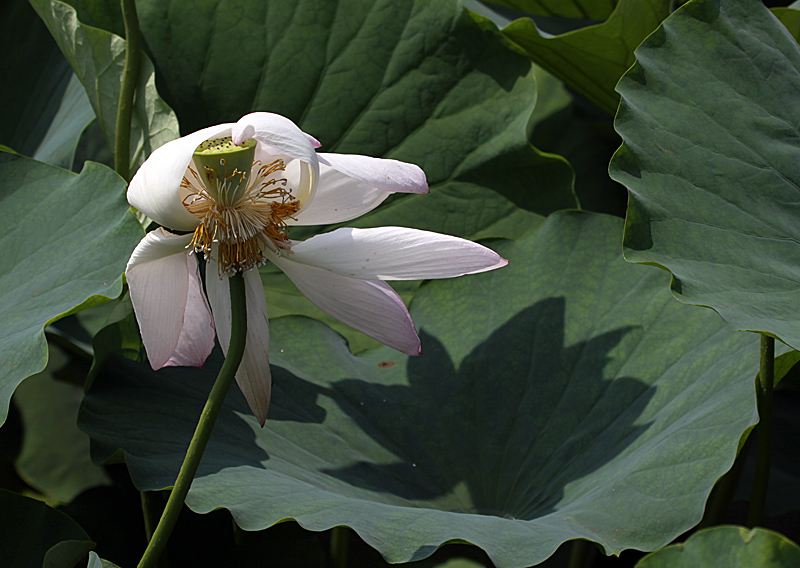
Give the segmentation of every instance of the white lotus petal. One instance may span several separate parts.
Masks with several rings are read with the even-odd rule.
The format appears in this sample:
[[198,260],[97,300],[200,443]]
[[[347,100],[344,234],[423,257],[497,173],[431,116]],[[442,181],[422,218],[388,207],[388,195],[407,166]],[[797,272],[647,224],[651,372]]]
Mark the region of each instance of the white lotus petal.
[[384,282],[352,279],[326,270],[292,261],[285,257],[279,257],[268,250],[267,255],[295,284],[302,293],[316,306],[337,319],[359,331],[393,348],[410,355],[419,355],[421,351],[419,339],[408,311],[402,300],[392,288]]
[[188,212],[182,203],[180,192],[180,184],[191,161],[192,155],[199,144],[208,139],[230,135],[231,124],[222,124],[203,129],[178,139],[171,141],[155,150],[139,169],[130,183],[127,196],[128,202],[140,211],[161,225],[178,230],[191,231],[199,224],[199,220]]
[[126,275],[134,309],[151,366],[155,369],[174,364],[201,366],[213,347],[214,331],[211,321],[211,316],[200,289],[196,257],[187,253],[186,247],[191,239],[191,235],[177,236],[159,228],[145,236],[133,252],[126,268]]
[[234,143],[239,144],[250,138],[254,138],[262,144],[275,149],[274,154],[284,154],[309,164],[314,172],[314,180],[318,179],[319,169],[317,156],[313,145],[308,136],[288,118],[273,113],[261,112],[256,112],[243,116],[232,128],[231,133]]
[[295,216],[295,219],[286,219],[288,225],[322,225],[342,222],[357,218],[380,205],[391,193],[355,180],[326,165],[321,163],[319,181],[314,191],[313,196]]
[[[262,284],[257,270],[244,271],[247,311],[247,333],[244,355],[235,376],[238,385],[259,423],[263,426],[266,420],[271,394],[271,376],[268,357],[269,333],[266,300]],[[218,277],[218,264],[211,259],[207,262],[206,283],[217,330],[217,334],[223,353],[227,354],[230,342],[231,326],[231,313],[229,277]]]
[[360,216],[375,208],[393,192],[418,193],[425,193],[429,191],[424,173],[418,166],[389,159],[381,159],[365,156],[357,155],[318,153],[320,165],[320,177],[312,199],[296,214],[296,221],[289,221],[289,224],[306,225],[329,224],[347,221]]
[[348,277],[371,280],[411,280],[455,277],[492,270],[506,265],[507,261],[489,248],[467,240],[438,233],[399,227],[381,227],[368,229],[343,228],[293,244],[291,259],[297,262],[322,268]]

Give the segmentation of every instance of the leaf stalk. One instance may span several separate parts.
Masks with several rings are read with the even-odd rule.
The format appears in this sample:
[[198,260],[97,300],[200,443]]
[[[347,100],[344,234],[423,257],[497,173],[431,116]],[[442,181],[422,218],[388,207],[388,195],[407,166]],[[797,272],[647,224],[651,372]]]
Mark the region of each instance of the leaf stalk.
[[761,338],[760,361],[760,369],[756,387],[759,422],[756,428],[756,465],[749,509],[747,519],[747,525],[751,528],[761,525],[763,521],[770,470],[772,418],[774,376],[774,363],[775,339],[762,334]]
[[202,412],[174,486],[158,524],[137,568],[153,568],[162,552],[173,529],[199,465],[216,420],[243,356],[245,345],[247,325],[245,289],[244,279],[241,272],[230,277],[231,320],[231,335],[228,353],[216,379]]
[[139,74],[141,55],[141,36],[135,4],[135,0],[120,0],[126,37],[125,57],[120,92],[118,102],[115,129],[114,158],[114,169],[124,180],[129,181],[130,171],[130,144],[131,124],[136,86]]

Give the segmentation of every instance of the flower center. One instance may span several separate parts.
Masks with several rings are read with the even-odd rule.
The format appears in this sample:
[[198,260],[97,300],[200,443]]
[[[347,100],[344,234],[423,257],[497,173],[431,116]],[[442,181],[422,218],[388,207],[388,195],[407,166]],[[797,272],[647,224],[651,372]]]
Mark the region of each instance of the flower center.
[[216,252],[220,275],[229,275],[258,266],[266,262],[263,251],[266,246],[276,252],[289,249],[288,228],[285,220],[292,217],[300,208],[300,202],[293,195],[284,174],[287,164],[281,159],[276,159],[267,165],[255,160],[256,140],[250,139],[240,145],[233,144],[231,137],[206,141],[197,147],[192,162],[180,185],[186,194],[183,204],[189,212],[202,221],[194,233],[190,246],[197,252],[202,252],[207,259],[212,255],[212,243],[217,243]]

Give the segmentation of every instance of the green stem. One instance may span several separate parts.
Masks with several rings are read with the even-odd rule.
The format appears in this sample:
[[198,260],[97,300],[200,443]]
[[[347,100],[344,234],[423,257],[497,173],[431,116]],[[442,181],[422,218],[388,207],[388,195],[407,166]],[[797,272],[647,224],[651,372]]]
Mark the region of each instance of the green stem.
[[231,334],[228,352],[204,407],[174,486],[158,525],[138,566],[140,568],[152,568],[156,563],[165,546],[179,515],[213,428],[215,422],[242,358],[244,350],[247,326],[246,315],[245,284],[241,272],[229,278],[231,305]]
[[333,568],[346,568],[348,564],[348,559],[350,532],[349,528],[342,526],[336,526],[331,531],[331,537],[330,548]]
[[759,422],[756,428],[756,461],[754,478],[749,509],[747,519],[747,524],[750,528],[761,525],[765,507],[770,469],[773,389],[774,381],[774,359],[775,339],[762,334],[761,339],[761,347],[760,370],[757,383],[757,403],[759,415]]
[[141,40],[138,19],[136,11],[135,0],[120,0],[126,37],[126,45],[125,58],[117,110],[115,134],[114,159],[115,171],[124,179],[128,181],[130,174],[130,133],[135,91],[138,80],[141,54],[140,46]]
[[[146,540],[149,544],[164,508],[164,502],[161,492],[155,491],[140,492],[140,496],[143,513]],[[166,557],[161,557],[157,565],[158,568],[168,568],[168,563]]]
[[580,539],[572,541],[568,568],[586,568],[589,564],[594,552],[595,546],[593,542],[585,539]]

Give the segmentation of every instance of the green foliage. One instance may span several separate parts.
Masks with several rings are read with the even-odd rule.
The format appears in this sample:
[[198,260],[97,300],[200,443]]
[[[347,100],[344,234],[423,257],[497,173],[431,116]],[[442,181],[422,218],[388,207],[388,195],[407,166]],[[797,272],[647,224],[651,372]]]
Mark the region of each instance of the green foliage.
[[625,143],[611,162],[612,177],[628,187],[630,195],[624,243],[626,259],[664,266],[673,273],[672,291],[680,301],[712,307],[735,329],[764,331],[797,348],[800,344],[797,242],[800,238],[797,203],[798,172],[796,154],[800,109],[794,100],[800,89],[800,47],[758,0],[698,0],[679,9],[638,49],[638,62],[618,85],[623,101],[615,124]]
[[[410,358],[385,347],[353,357],[340,336],[320,323],[304,318],[280,318],[272,323],[273,400],[266,428],[259,428],[238,391],[230,392],[187,502],[197,512],[227,507],[244,530],[259,530],[291,517],[313,531],[346,524],[393,563],[424,558],[446,541],[466,541],[482,547],[499,567],[524,567],[544,560],[565,540],[584,537],[600,543],[609,554],[631,547],[651,550],[664,545],[700,520],[709,490],[734,459],[740,437],[756,422],[753,378],[757,370],[757,336],[732,332],[711,312],[682,305],[671,298],[661,270],[625,263],[618,249],[623,222],[611,217],[574,212],[551,215],[540,230],[518,240],[493,243],[510,264],[497,272],[425,284],[415,296],[411,310],[422,337],[424,356]],[[209,362],[204,370],[166,369],[155,374],[148,367],[118,360],[112,376],[100,376],[87,396],[79,423],[92,439],[93,457],[102,462],[122,447],[135,484],[146,491],[171,485],[219,360]]]
[[590,20],[606,20],[619,2],[619,0],[489,0],[494,3],[500,4],[536,15],[555,16],[570,18],[580,18]]
[[691,537],[684,543],[669,546],[646,557],[637,564],[636,568],[715,568],[723,566],[727,568],[792,568],[800,565],[800,547],[785,537],[772,531],[759,528],[751,529],[732,526],[720,526],[700,531]]
[[503,34],[524,49],[531,59],[612,116],[616,111],[620,96],[614,90],[619,79],[634,61],[634,51],[644,38],[654,30],[669,13],[669,0],[620,0],[615,9],[604,23],[584,28],[555,37],[543,36],[532,19],[522,17],[503,28]]
[[[67,503],[84,490],[99,485],[108,485],[110,481],[106,473],[90,461],[88,436],[77,428],[76,420],[84,389],[79,386],[86,374],[86,364],[75,363],[57,348],[51,346],[46,370],[22,382],[15,390],[13,400],[20,412],[25,434],[21,450],[15,464],[18,472],[29,484],[48,498]],[[79,381],[78,385],[67,382],[71,379],[70,374]]]
[[351,0],[340,3],[309,1],[266,4],[259,0],[230,4],[209,0],[146,0],[139,5],[143,33],[159,71],[160,87],[180,119],[183,133],[217,123],[235,121],[250,111],[267,110],[288,116],[323,143],[320,150],[387,157],[418,164],[425,170],[432,194],[399,197],[347,226],[402,225],[445,232],[467,238],[520,236],[540,215],[577,205],[571,190],[572,172],[563,159],[536,151],[526,140],[526,127],[536,101],[536,84],[529,60],[512,50],[490,23],[467,12],[454,0],[414,3],[389,0]]
[[47,359],[47,348],[43,331],[44,326],[72,311],[100,303],[120,294],[122,287],[121,275],[129,256],[142,233],[124,198],[124,183],[113,171],[96,164],[87,164],[79,175],[32,160],[2,152],[0,156],[0,224],[4,229],[0,239],[0,246],[5,252],[0,258],[0,312],[3,324],[0,334],[0,355],[4,363],[0,371],[0,423],[5,420],[11,394],[23,379],[44,369]]
[[38,501],[0,489],[0,534],[3,534],[3,544],[0,548],[0,565],[18,568],[71,568],[93,548],[94,544],[83,530],[67,516]]
[[[113,154],[116,114],[124,60],[125,40],[111,33],[84,25],[77,19],[75,11],[71,6],[57,0],[31,0],[32,5],[47,26],[76,75],[83,85],[95,114],[101,126],[108,145]],[[177,118],[157,94],[152,63],[143,55],[134,107],[131,129],[131,165],[137,165],[154,149],[178,136]]]

